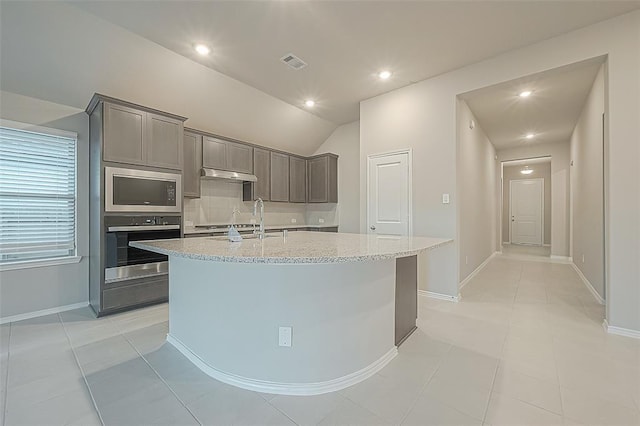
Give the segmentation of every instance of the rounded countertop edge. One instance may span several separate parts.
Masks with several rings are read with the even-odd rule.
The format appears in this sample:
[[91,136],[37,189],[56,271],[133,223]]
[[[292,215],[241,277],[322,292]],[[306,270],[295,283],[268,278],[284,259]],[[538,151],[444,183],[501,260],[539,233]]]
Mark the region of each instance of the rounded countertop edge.
[[323,264],[357,262],[379,261],[413,256],[442,246],[453,242],[453,239],[448,239],[439,242],[428,247],[420,248],[398,252],[366,255],[342,256],[324,256],[302,257],[270,257],[248,256],[236,256],[216,255],[200,253],[195,253],[168,249],[135,242],[129,242],[132,247],[151,250],[157,253],[186,259],[230,263],[267,264]]

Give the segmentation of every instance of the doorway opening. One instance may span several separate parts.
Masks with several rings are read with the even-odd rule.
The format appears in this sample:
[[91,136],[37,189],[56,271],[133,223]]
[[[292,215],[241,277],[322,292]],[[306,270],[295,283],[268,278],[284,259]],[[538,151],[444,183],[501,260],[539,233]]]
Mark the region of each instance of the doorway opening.
[[501,218],[501,242],[503,254],[526,255],[533,256],[550,257],[551,251],[552,208],[551,175],[551,156],[539,157],[501,162],[502,199]]

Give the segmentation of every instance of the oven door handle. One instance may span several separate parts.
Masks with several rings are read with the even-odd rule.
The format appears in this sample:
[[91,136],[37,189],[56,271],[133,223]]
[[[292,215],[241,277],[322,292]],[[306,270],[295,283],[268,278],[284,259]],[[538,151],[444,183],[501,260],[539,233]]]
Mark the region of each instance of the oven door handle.
[[134,231],[142,231],[165,230],[175,230],[180,229],[180,225],[150,225],[116,226],[112,226],[107,228],[107,232],[113,232]]

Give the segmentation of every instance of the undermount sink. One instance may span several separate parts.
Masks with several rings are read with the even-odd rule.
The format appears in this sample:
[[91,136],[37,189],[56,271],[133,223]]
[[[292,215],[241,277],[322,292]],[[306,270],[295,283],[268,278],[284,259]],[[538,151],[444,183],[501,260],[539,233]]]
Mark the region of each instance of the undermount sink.
[[[242,239],[245,240],[251,240],[258,239],[257,235],[249,234],[245,235],[242,235]],[[222,235],[224,236],[220,236],[210,237],[210,239],[215,240],[222,241],[227,240],[229,239],[227,235]],[[264,238],[267,238],[278,237],[282,236],[282,233],[268,233],[270,234],[265,234]]]

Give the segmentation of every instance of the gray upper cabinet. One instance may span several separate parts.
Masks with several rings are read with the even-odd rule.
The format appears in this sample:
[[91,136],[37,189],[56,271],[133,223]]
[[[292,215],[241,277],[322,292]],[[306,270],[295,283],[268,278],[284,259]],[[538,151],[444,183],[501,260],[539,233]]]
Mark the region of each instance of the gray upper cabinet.
[[253,173],[253,147],[239,143],[227,142],[227,169],[233,171],[245,173]]
[[102,161],[138,165],[177,170],[182,170],[183,152],[183,123],[185,118],[101,95],[95,94],[86,110],[89,115],[93,114],[98,105],[102,104]]
[[325,154],[320,156],[315,157],[308,159],[308,202],[313,203],[338,203],[337,184],[337,156],[330,154]]
[[243,193],[243,201],[252,201],[260,198],[264,201],[270,201],[270,186],[271,160],[270,151],[258,148],[253,148],[253,159],[254,173],[257,178],[257,182],[250,183],[248,182],[244,184]]
[[184,197],[196,198],[200,197],[200,170],[202,167],[202,136],[194,133],[185,131],[183,139],[183,160],[184,164],[183,173],[183,183],[184,187],[183,192]]
[[104,120],[103,124],[104,134],[103,157],[105,161],[134,164],[144,164],[145,161],[143,148],[146,132],[146,112],[128,107],[115,104],[104,103]]
[[182,169],[183,155],[183,125],[181,121],[160,115],[151,113],[147,113],[147,133],[148,137],[145,139],[146,165],[172,169]]
[[307,160],[294,156],[290,156],[289,161],[289,175],[290,185],[289,201],[293,203],[305,203],[307,200],[306,194],[307,190]]
[[205,136],[203,139],[203,167],[208,168],[224,170],[227,170],[227,141]]
[[203,139],[203,167],[208,168],[246,173],[253,173],[253,147],[246,145],[212,137],[206,136]]
[[271,152],[271,196],[270,200],[272,201],[289,202],[289,189],[290,185],[289,172],[289,155],[273,152]]

